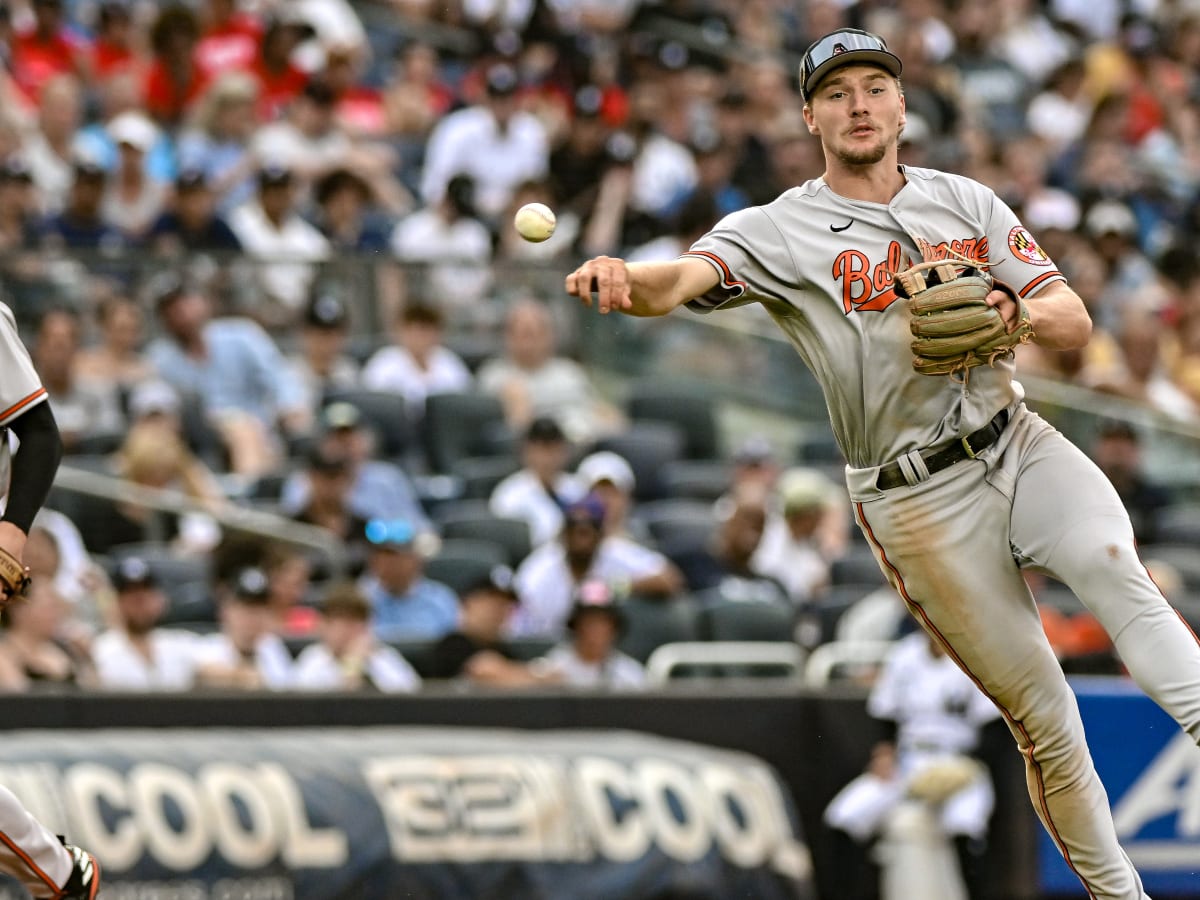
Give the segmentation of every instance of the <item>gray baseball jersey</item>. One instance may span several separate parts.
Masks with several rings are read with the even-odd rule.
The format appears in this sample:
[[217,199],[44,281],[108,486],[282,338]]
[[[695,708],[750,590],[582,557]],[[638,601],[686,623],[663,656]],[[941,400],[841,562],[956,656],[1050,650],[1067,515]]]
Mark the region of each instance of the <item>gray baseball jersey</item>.
[[[0,428],[7,425],[34,406],[47,400],[47,393],[19,336],[14,316],[9,307],[0,302],[0,372],[4,373],[0,383]],[[7,497],[11,459],[10,439],[7,432],[0,434],[0,494],[4,499],[0,504],[1,509]]]
[[692,246],[687,255],[707,260],[722,278],[715,290],[689,304],[694,310],[705,311],[759,301],[774,318],[821,384],[835,434],[851,466],[879,465],[911,450],[941,444],[979,429],[1022,396],[1010,359],[973,370],[967,380],[919,375],[911,368],[909,313],[892,289],[891,273],[921,259],[940,259],[952,253],[988,261],[993,275],[1025,297],[1063,276],[1014,214],[989,188],[967,178],[926,169],[906,168],[907,184],[888,205],[849,199],[836,194],[819,178],[787,191],[770,204],[732,213]]

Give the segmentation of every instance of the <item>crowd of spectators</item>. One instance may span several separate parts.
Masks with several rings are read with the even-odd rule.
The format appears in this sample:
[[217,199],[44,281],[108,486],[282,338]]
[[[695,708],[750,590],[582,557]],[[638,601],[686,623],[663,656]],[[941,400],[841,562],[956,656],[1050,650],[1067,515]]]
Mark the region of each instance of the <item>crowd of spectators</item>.
[[[801,119],[794,64],[811,38],[844,24],[881,32],[905,61],[905,163],[957,170],[991,185],[1038,237],[1087,303],[1097,328],[1088,349],[1055,355],[1021,347],[1020,369],[1118,395],[1185,423],[1200,417],[1200,271],[1192,246],[1200,227],[1200,15],[1184,3],[912,1],[894,3],[762,0],[389,0],[207,0],[161,4],[122,0],[21,0],[0,6],[0,291],[21,322],[72,458],[147,488],[172,488],[195,501],[191,514],[164,516],[132,501],[111,505],[98,528],[68,502],[42,516],[39,588],[8,616],[0,647],[0,685],[18,691],[42,683],[173,688],[196,684],[413,690],[423,677],[461,677],[483,684],[640,684],[627,609],[703,596],[786,611],[787,633],[809,646],[832,637],[897,637],[903,614],[853,530],[832,468],[792,467],[791,450],[751,440],[728,458],[707,460],[721,476],[685,498],[703,539],[656,533],[643,473],[612,444],[637,424],[574,358],[554,302],[509,273],[602,253],[671,259],[725,214],[820,174],[819,149]],[[470,437],[501,461],[480,495],[492,517],[526,524],[527,549],[452,587],[425,571],[438,557],[440,498],[423,491],[423,476],[448,474],[420,452],[436,396],[471,393],[496,399],[500,427]],[[279,516],[325,529],[348,548],[350,582],[329,577],[316,559],[268,543],[235,552],[219,521],[231,505],[262,500]],[[1141,473],[1136,432],[1111,427],[1093,448],[1131,508],[1140,539],[1151,546],[1170,496]],[[151,534],[173,557],[208,560],[209,633],[158,627],[171,613],[155,554],[121,552]],[[551,204],[560,224],[550,241],[525,243],[505,223],[528,201]],[[1104,653],[1082,619],[1057,609],[1046,619],[1065,655]],[[363,390],[396,398],[387,422],[352,398]],[[415,639],[437,649],[415,667],[401,653]],[[848,606],[849,586],[860,589],[838,632],[828,614]]]

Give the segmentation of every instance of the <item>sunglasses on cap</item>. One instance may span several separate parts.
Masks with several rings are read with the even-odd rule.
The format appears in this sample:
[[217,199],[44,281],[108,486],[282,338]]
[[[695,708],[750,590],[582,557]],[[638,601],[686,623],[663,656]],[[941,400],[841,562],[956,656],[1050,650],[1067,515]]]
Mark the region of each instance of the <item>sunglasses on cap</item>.
[[364,531],[365,538],[372,545],[383,547],[406,546],[411,545],[416,537],[416,531],[411,523],[403,519],[372,519],[366,525]]
[[858,63],[866,63],[880,66],[894,76],[899,77],[902,70],[902,64],[899,58],[888,50],[885,41],[877,35],[857,29],[846,28],[833,32],[819,39],[810,45],[803,58],[800,69],[800,85],[803,98],[808,101],[820,80],[837,67]]

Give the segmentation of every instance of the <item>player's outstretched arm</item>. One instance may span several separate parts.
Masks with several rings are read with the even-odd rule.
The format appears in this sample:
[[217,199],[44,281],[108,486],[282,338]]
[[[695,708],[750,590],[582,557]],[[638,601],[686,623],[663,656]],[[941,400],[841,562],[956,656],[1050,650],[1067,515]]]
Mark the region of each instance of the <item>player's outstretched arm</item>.
[[704,260],[686,257],[667,262],[628,263],[620,258],[601,256],[589,260],[568,276],[565,283],[567,293],[580,298],[586,306],[594,303],[601,314],[616,311],[636,316],[661,316],[712,289],[719,282],[716,270]]

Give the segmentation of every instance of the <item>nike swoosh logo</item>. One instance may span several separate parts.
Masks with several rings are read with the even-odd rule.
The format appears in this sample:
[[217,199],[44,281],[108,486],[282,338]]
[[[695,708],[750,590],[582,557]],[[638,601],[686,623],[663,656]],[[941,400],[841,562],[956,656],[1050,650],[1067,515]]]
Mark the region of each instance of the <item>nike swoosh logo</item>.
[[842,232],[849,228],[853,224],[854,220],[852,219],[845,224],[845,225],[838,227],[831,224],[829,227],[831,232],[838,233]]

